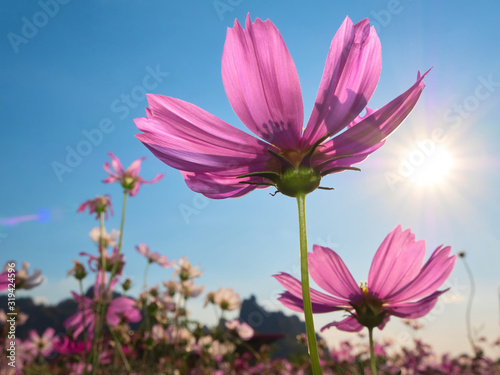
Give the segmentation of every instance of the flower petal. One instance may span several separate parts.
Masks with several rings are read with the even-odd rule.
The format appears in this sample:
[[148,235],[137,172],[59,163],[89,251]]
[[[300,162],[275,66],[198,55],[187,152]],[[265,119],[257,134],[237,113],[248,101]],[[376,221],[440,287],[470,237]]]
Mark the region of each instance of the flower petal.
[[137,127],[145,133],[136,135],[159,159],[174,168],[190,172],[226,173],[233,176],[264,170],[266,163],[271,157],[267,150],[273,147],[242,131],[226,123],[198,107],[191,104],[177,99],[156,95],[147,95],[152,115],[151,117],[135,119]]
[[262,21],[258,18],[252,23],[249,14],[246,20],[246,29],[244,30],[236,19],[232,29],[228,29],[222,59],[222,77],[227,96],[233,109],[243,123],[258,136],[282,149],[297,149],[300,142],[304,117],[303,106],[300,84],[294,63],[284,42],[278,30],[270,20]]
[[337,327],[337,329],[348,332],[357,332],[361,331],[364,327],[352,316],[350,316],[339,322],[333,322],[328,324],[321,328],[321,332],[333,326]]
[[[304,312],[303,306],[303,302],[302,298],[299,298],[293,295],[289,292],[283,292],[278,299],[284,306],[294,311],[299,312]],[[311,304],[313,313],[323,313],[335,311],[340,310],[337,308],[329,305],[318,303],[312,302]]]
[[329,142],[325,143],[325,147],[321,150],[326,153],[338,155],[347,155],[356,154],[365,150],[377,144],[389,136],[404,120],[412,110],[416,104],[425,85],[422,80],[428,72],[423,75],[419,74],[416,83],[402,94],[358,123],[337,136]]
[[453,269],[456,259],[456,255],[450,257],[451,247],[445,247],[439,246],[434,252],[416,277],[409,283],[386,297],[392,303],[411,301],[427,296],[435,292],[444,282],[448,277]]
[[392,292],[400,289],[414,279],[420,271],[424,260],[425,252],[425,241],[421,241],[415,242],[415,235],[409,230],[402,231],[400,224],[388,234],[378,249],[373,259],[368,278],[368,286],[371,295],[379,299],[384,299]]
[[[246,184],[242,184],[234,177],[225,177],[210,173],[196,173],[181,171],[186,183],[190,189],[212,199],[217,199],[234,198],[243,196],[257,188],[265,188],[265,186],[261,186]],[[248,178],[240,180],[249,180]]]
[[322,137],[328,134],[335,135],[353,121],[366,105],[373,94],[379,79],[381,68],[381,50],[380,41],[373,26],[371,28],[368,19],[363,20],[354,25],[351,20],[347,17],[332,40],[315,104],[304,134],[304,141],[309,146]]
[[415,319],[423,316],[430,312],[437,302],[439,296],[448,290],[448,289],[441,291],[437,291],[426,297],[418,301],[414,302],[410,302],[395,304],[390,304],[388,307],[390,314],[401,318]]
[[[347,301],[343,300],[327,295],[316,290],[311,288],[310,290],[312,303],[317,305],[328,306],[336,309],[351,308],[351,306]],[[292,276],[286,273],[281,273],[273,276],[290,294],[292,296],[302,301],[302,287],[301,282]],[[290,298],[288,294],[286,298]],[[327,311],[333,311],[332,309]],[[302,305],[302,302],[299,304]]]
[[363,298],[363,294],[349,271],[340,257],[331,249],[317,245],[313,245],[313,253],[309,253],[309,265],[311,277],[316,283],[320,287],[331,294],[353,303],[357,302]]
[[130,166],[127,168],[126,172],[132,176],[135,177],[137,177],[140,171],[142,161],[146,159],[146,157],[142,157],[132,162]]

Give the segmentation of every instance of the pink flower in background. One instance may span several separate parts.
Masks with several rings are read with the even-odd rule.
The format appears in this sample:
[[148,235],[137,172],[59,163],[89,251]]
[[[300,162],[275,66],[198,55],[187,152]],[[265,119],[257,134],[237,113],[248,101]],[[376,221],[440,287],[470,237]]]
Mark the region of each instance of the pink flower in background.
[[[158,182],[164,175],[159,173],[152,181],[147,181],[140,177],[139,175],[141,164],[145,157],[136,160],[125,170],[124,170],[120,161],[113,153],[109,152],[108,154],[112,159],[111,165],[108,161],[104,163],[104,170],[111,175],[102,181],[105,183],[113,183],[118,181],[124,189],[130,196],[134,196],[138,193],[139,189],[142,184],[150,184]],[[114,171],[110,170],[112,165]]]
[[96,213],[96,219],[99,219],[99,214],[104,212],[106,221],[109,218],[108,211],[113,215],[111,200],[111,196],[107,195],[97,197],[94,199],[85,201],[81,204],[77,210],[77,212],[85,212],[86,209],[89,208],[89,213],[91,214]]
[[[307,125],[303,131],[304,114],[301,88],[294,63],[278,30],[271,21],[251,20],[248,14],[244,30],[236,19],[233,29],[228,29],[222,59],[222,77],[225,90],[231,106],[244,125],[262,140],[240,130],[192,104],[170,97],[148,94],[147,117],[134,119],[141,133],[136,136],[155,156],[168,165],[180,170],[189,188],[210,198],[220,199],[242,196],[255,189],[274,186],[285,195],[296,196],[297,192],[308,193],[319,187],[320,179],[326,175],[343,171],[360,162],[383,144],[385,139],[401,124],[414,107],[424,87],[423,79],[425,75],[418,74],[416,82],[406,91],[377,111],[366,107],[379,80],[381,68],[381,48],[379,38],[367,18],[354,25],[350,19],[346,18],[331,43],[317,97]],[[366,108],[366,116],[359,115]]]
[[241,322],[237,319],[232,320],[234,321],[229,322],[225,322],[225,325],[227,329],[236,331],[238,335],[242,340],[247,341],[251,339],[254,335],[254,331],[252,327],[248,324],[245,322]]
[[85,342],[82,341],[78,342],[72,341],[66,336],[62,337],[64,338],[56,337],[53,343],[55,348],[59,353],[63,355],[82,354],[85,352],[89,352],[91,348],[92,344],[90,341],[87,342],[85,347]]
[[4,272],[0,276],[0,291],[8,289],[10,283],[9,279],[15,279],[15,289],[25,289],[29,290],[41,284],[44,280],[41,271],[36,269],[31,276],[28,271],[30,264],[27,262],[23,262],[21,269],[14,272],[15,276],[13,278],[9,278],[9,273],[10,275],[14,274],[7,271],[10,267],[8,265],[16,262],[10,261],[5,264],[4,268]]
[[170,262],[166,256],[163,256],[156,252],[151,252],[149,248],[146,244],[142,243],[137,246],[136,245],[136,250],[142,255],[148,259],[149,263],[156,263],[162,267],[164,268],[168,268],[172,267],[172,263]]
[[[100,295],[99,291],[102,285],[106,285],[106,277],[102,284],[102,271],[99,271],[94,286],[94,299],[72,292],[74,298],[78,304],[80,311],[65,320],[64,325],[66,329],[70,328],[74,330],[72,336],[75,340],[86,328],[90,338],[92,338],[94,329],[96,302],[96,298]],[[112,327],[122,322],[137,322],[141,320],[141,315],[139,311],[135,306],[135,301],[127,297],[119,297],[114,299],[109,303],[106,315],[106,320]],[[112,295],[113,290],[118,280],[116,278],[111,282],[108,297]]]
[[52,328],[47,328],[41,336],[34,330],[29,330],[29,337],[24,343],[24,350],[31,352],[35,356],[39,354],[45,357],[49,355],[54,349],[54,345],[55,337],[54,338],[55,330]]
[[[426,263],[422,266],[425,254],[425,241],[415,242],[415,236],[408,230],[403,231],[399,225],[384,240],[374,257],[369,273],[367,283],[358,285],[341,259],[334,251],[314,244],[313,253],[309,253],[309,266],[312,279],[332,296],[311,289],[312,308],[314,313],[323,313],[341,310],[348,311],[350,316],[339,322],[334,322],[324,326],[321,330],[334,326],[343,331],[358,332],[365,326],[370,328],[378,327],[382,329],[391,315],[402,318],[414,319],[426,315],[435,305],[439,296],[447,290],[437,290],[449,276],[455,264],[456,256],[450,256],[451,248],[439,246],[433,253]],[[286,307],[299,312],[303,312],[301,282],[288,274],[283,273],[274,276],[286,290],[279,299]]]

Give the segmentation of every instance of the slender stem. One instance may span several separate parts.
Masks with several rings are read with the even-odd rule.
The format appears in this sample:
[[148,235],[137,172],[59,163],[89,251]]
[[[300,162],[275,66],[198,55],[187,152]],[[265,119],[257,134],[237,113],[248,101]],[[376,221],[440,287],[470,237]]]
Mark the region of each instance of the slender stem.
[[111,326],[108,325],[109,330],[111,333],[115,342],[115,348],[118,353],[120,356],[127,372],[129,374],[131,373],[131,369],[127,359],[122,349],[121,343],[119,341]]
[[374,352],[373,333],[373,328],[368,328],[369,332],[369,341],[370,351],[371,365],[371,369],[372,375],[376,375],[377,373],[376,359],[375,356]]
[[308,267],[306,217],[305,208],[305,194],[298,194],[296,198],[297,199],[299,219],[300,247],[301,271],[302,292],[306,329],[308,341],[309,353],[311,360],[311,366],[313,375],[321,374],[321,367],[320,365],[313,319],[310,292]]
[[107,294],[110,289],[112,281],[114,277],[118,270],[119,264],[120,254],[122,246],[123,238],[123,232],[126,213],[126,208],[128,193],[125,189],[122,207],[121,223],[120,225],[119,240],[117,249],[114,261],[113,260],[113,265],[106,289],[105,289]]
[[103,213],[99,212],[99,236],[98,249],[101,260],[101,268],[102,276],[97,293],[97,297],[95,294],[93,297],[96,301],[96,308],[94,328],[94,334],[92,346],[92,360],[93,358],[92,374],[96,375],[98,368],[98,356],[99,350],[98,350],[100,339],[100,333],[102,329],[103,312],[102,310],[104,299],[106,295],[105,290],[106,258],[104,242],[104,220]]
[[466,314],[466,321],[467,335],[475,357],[477,354],[476,346],[475,346],[472,332],[471,319],[471,313],[473,300],[475,293],[475,285],[473,275],[471,270],[465,258],[466,257],[461,257],[470,281],[470,289],[469,298],[467,303]]
[[[82,315],[82,319],[83,327],[87,326],[86,325],[86,322],[84,310],[84,297],[85,297],[82,280],[80,278],[79,283],[79,287],[81,299],[80,308]],[[85,364],[86,362],[86,355],[88,338],[87,331],[85,328],[83,332],[84,336],[84,349],[82,355],[82,360]]]

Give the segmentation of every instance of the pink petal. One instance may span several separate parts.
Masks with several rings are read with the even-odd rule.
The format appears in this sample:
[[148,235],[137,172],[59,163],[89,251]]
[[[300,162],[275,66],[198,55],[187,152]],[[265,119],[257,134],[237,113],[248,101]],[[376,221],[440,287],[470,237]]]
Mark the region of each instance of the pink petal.
[[40,336],[38,334],[36,330],[30,330],[29,333],[29,337],[32,342],[38,342],[40,340]]
[[119,180],[113,175],[111,175],[106,178],[107,179],[102,180],[103,183],[111,184]]
[[157,182],[162,179],[165,175],[163,174],[157,174],[156,177],[149,181],[147,181],[141,178],[140,179],[141,184],[152,184]]
[[[303,302],[302,298],[297,297],[293,295],[289,292],[283,292],[278,299],[284,306],[294,311],[299,312],[304,312],[303,306]],[[313,313],[323,313],[335,311],[339,310],[339,308],[329,305],[313,302],[311,304]]]
[[[192,190],[202,194],[209,198],[215,199],[234,198],[243,196],[257,188],[263,188],[259,186],[247,184],[241,184],[239,179],[232,177],[224,177],[209,173],[196,173],[181,171],[187,185]],[[250,180],[247,178],[245,179],[241,179],[241,181]]]
[[448,289],[441,291],[437,291],[426,297],[418,301],[414,302],[410,302],[395,304],[390,304],[388,307],[390,314],[401,318],[405,318],[412,319],[419,318],[427,314],[434,307],[437,302],[439,296],[448,290]]
[[363,327],[354,317],[350,316],[339,322],[333,322],[328,324],[321,328],[321,332],[333,326],[337,327],[337,329],[348,332],[357,332],[362,331]]
[[[311,301],[315,304],[319,305],[328,306],[338,309],[351,307],[348,301],[343,300],[327,295],[316,290],[311,288],[310,290],[311,296]],[[302,286],[301,282],[292,276],[286,273],[281,273],[273,276],[291,295],[301,300],[302,300]]]
[[192,172],[226,173],[235,176],[255,171],[262,171],[271,157],[267,151],[271,146],[233,127],[205,111],[189,103],[176,99],[154,95],[148,95],[148,99],[154,117],[135,119],[137,127],[145,133],[136,135],[159,159],[174,168]]
[[331,249],[317,245],[313,245],[313,253],[309,253],[309,267],[311,276],[318,286],[333,295],[354,303],[364,298],[361,290],[353,278],[351,274],[340,257]]
[[451,247],[442,248],[440,245],[434,252],[416,277],[410,283],[386,297],[391,303],[400,303],[415,300],[429,295],[435,292],[443,283],[448,277],[453,269],[456,259],[456,255],[450,257]]
[[366,105],[374,92],[379,79],[381,68],[381,50],[380,41],[373,26],[370,27],[368,19],[363,20],[353,26],[352,21],[347,17],[332,40],[315,104],[304,134],[304,141],[310,146],[318,139],[328,134],[333,136],[353,121]]
[[146,244],[142,243],[136,246],[136,250],[142,255],[146,257],[148,257],[150,253],[149,247]]
[[137,177],[140,171],[142,161],[146,159],[146,157],[142,157],[132,162],[130,166],[127,168],[126,173],[127,173],[134,177]]
[[45,330],[45,331],[42,335],[42,339],[45,341],[50,341],[54,337],[55,331],[53,328],[50,327]]
[[111,163],[114,169],[119,176],[123,175],[124,173],[124,171],[121,163],[119,159],[111,152],[109,152],[108,155],[109,156],[112,158],[112,162]]
[[[137,314],[134,312],[138,310],[134,307],[135,301],[130,298],[126,297],[119,297],[111,301],[106,316],[108,323],[112,326],[119,324],[121,319],[121,315],[126,315],[128,319],[130,316],[135,320],[128,320],[131,321],[136,322]],[[139,314],[139,320],[140,318],[140,312]]]
[[371,295],[379,299],[384,299],[392,292],[399,289],[413,280],[421,270],[425,254],[425,241],[415,242],[415,235],[408,229],[403,232],[401,226],[397,226],[386,237],[377,251],[373,259],[368,278],[368,286]]
[[421,93],[425,85],[422,80],[428,72],[418,79],[416,83],[405,92],[380,109],[376,111],[354,126],[335,137],[332,141],[327,143],[322,151],[326,153],[330,153],[335,152],[336,155],[345,155],[356,154],[369,148],[380,142],[386,138],[399,126],[412,110],[416,104]]
[[236,19],[233,28],[228,30],[222,58],[222,77],[227,96],[233,109],[243,123],[258,136],[282,149],[297,149],[300,141],[304,117],[300,84],[294,63],[284,42],[278,30],[270,20],[262,21],[258,18],[252,23],[249,14],[246,20],[246,27],[244,31]]

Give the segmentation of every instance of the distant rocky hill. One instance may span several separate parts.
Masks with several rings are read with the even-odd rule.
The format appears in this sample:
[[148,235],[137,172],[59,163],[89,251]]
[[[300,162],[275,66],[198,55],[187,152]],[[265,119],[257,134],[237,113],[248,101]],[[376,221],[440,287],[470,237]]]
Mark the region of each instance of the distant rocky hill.
[[289,358],[290,354],[307,352],[305,345],[302,345],[297,342],[297,336],[306,332],[305,323],[300,321],[297,316],[288,316],[281,312],[269,312],[258,305],[255,296],[252,295],[250,298],[243,301],[239,319],[250,324],[257,333],[268,334],[282,334],[284,337],[276,342],[276,350],[273,357],[278,358]]

